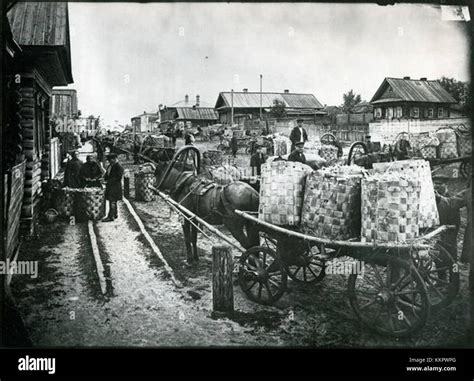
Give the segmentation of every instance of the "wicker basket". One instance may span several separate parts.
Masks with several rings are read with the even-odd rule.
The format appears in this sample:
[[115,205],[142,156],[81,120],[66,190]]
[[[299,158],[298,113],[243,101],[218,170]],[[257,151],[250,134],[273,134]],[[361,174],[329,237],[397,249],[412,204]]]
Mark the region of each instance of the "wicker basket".
[[153,173],[139,172],[135,174],[135,199],[138,201],[143,201],[147,202],[155,200],[155,195],[153,191],[149,187],[149,185],[153,185],[155,179],[155,175]]
[[464,125],[459,125],[456,130],[458,145],[458,149],[460,156],[464,157],[467,156],[471,156],[472,154],[472,135],[471,128]]
[[436,132],[437,137],[441,144],[438,147],[438,157],[441,159],[447,159],[459,157],[457,138],[456,132],[451,128],[443,128]]
[[274,155],[277,156],[283,156],[289,154],[291,149],[291,143],[289,139],[283,136],[279,136],[273,139],[274,151]]
[[375,241],[384,242],[407,242],[419,236],[419,219],[421,181],[410,176],[402,175],[395,173],[377,173],[361,180],[361,242],[371,242]]
[[76,208],[80,206],[85,208],[85,213],[88,219],[93,220],[99,220],[104,217],[105,213],[105,205],[104,190],[101,188],[95,187],[86,188],[77,190],[77,197]]
[[423,147],[419,150],[421,155],[424,159],[433,159],[437,158],[437,146],[433,145],[428,145]]
[[433,184],[431,175],[430,166],[428,162],[424,160],[405,160],[401,161],[398,161],[386,163],[373,163],[373,170],[378,173],[389,172],[395,173],[401,176],[405,175],[410,178],[417,179],[421,182],[420,209],[419,224],[421,228],[429,228],[439,225],[439,216],[436,203]]
[[57,210],[50,208],[52,209],[48,209],[45,213],[45,216],[48,223],[53,223],[56,219],[59,214]]
[[319,151],[319,155],[324,159],[330,164],[336,162],[338,158],[337,153],[338,155],[338,148],[332,145],[329,145],[325,144],[327,145],[322,145]]
[[208,150],[206,152],[211,162],[211,165],[216,166],[222,165],[223,161],[223,152],[218,150]]
[[300,222],[305,180],[307,175],[312,172],[310,167],[298,162],[290,162],[279,160],[265,163],[262,167],[261,174],[260,194],[259,217],[265,221],[276,225],[291,226],[298,226]]
[[74,198],[75,196],[73,188],[66,187],[64,188],[57,188],[55,191],[56,196],[55,199],[55,208],[58,212],[60,216],[69,217],[73,214],[74,210]]
[[361,180],[365,171],[360,167],[355,166],[331,167],[319,170],[307,176],[305,188],[302,216],[302,227],[305,232],[321,237],[335,239],[346,240],[360,235],[360,229],[361,219],[360,215],[361,199]]

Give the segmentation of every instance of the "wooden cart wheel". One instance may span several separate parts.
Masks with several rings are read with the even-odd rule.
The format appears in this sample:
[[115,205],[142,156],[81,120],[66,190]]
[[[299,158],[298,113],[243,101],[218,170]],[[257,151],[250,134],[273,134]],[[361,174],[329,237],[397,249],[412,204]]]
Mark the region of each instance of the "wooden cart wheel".
[[463,161],[460,165],[460,172],[461,176],[465,179],[470,179],[472,175],[472,167],[470,161]]
[[411,261],[402,260],[396,257],[387,258],[387,265],[365,264],[363,275],[351,274],[349,278],[348,291],[350,303],[355,313],[364,325],[376,333],[396,337],[402,337],[411,335],[424,326],[429,315],[430,309],[430,304],[425,283]]
[[286,290],[287,280],[287,275],[283,264],[277,255],[275,251],[267,247],[255,246],[250,249],[243,254],[240,259],[239,277],[238,278],[240,286],[249,299],[260,304],[266,305],[270,305],[279,300]]
[[367,147],[365,143],[361,141],[355,141],[351,146],[349,150],[347,165],[351,165],[355,164],[355,160],[360,157],[366,155],[367,155]]
[[323,144],[330,145],[334,145],[336,141],[336,136],[331,133],[326,133],[321,136],[320,141]]
[[287,271],[288,275],[293,281],[301,283],[315,284],[321,282],[325,276],[325,261],[318,258],[319,253],[320,255],[320,250],[318,246],[313,246],[307,250],[302,256],[301,254],[302,263],[297,265],[295,264],[287,265]]
[[412,255],[416,268],[425,282],[432,309],[432,310],[437,311],[449,305],[455,299],[460,287],[460,278],[456,262],[438,239],[431,250],[414,251]]

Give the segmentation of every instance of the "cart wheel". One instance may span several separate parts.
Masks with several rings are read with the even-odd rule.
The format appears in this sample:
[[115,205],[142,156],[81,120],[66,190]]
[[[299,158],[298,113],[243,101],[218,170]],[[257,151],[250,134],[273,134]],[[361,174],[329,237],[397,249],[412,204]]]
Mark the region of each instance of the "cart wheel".
[[284,266],[274,250],[267,247],[255,246],[244,253],[240,258],[239,283],[242,289],[249,299],[260,304],[266,305],[270,305],[279,300],[286,290],[287,280],[287,275]]
[[396,337],[409,336],[424,326],[429,315],[430,309],[430,303],[424,281],[411,262],[404,261],[396,257],[389,257],[386,266],[371,264],[364,264],[364,275],[351,274],[349,278],[348,291],[350,303],[355,313],[364,325],[376,333]]
[[335,144],[336,140],[336,136],[331,133],[326,133],[321,136],[320,141],[322,144],[331,145]]
[[325,276],[325,261],[318,258],[318,254],[320,254],[320,249],[316,246],[311,247],[305,253],[301,255],[302,259],[302,265],[287,265],[287,271],[288,275],[293,281],[301,283],[316,284],[323,280]]
[[428,250],[414,252],[413,257],[415,265],[419,273],[423,279],[426,285],[431,305],[433,311],[437,311],[449,305],[455,299],[460,287],[460,279],[456,262],[439,240],[438,240],[432,249]]
[[465,161],[460,164],[460,172],[461,176],[465,179],[470,179],[472,175],[472,167],[470,162],[469,161]]
[[360,157],[366,155],[367,155],[367,147],[365,143],[361,141],[357,141],[352,144],[349,150],[347,165],[351,165],[355,164],[355,160]]

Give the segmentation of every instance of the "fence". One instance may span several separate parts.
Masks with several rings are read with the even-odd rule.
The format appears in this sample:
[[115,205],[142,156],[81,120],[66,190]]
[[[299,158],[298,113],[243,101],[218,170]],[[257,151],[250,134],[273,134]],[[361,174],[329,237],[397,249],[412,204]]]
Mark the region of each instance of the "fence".
[[54,179],[56,175],[59,171],[61,159],[61,155],[59,139],[57,138],[52,138],[50,142],[50,150],[49,154],[50,162],[49,168],[50,166],[50,179]]

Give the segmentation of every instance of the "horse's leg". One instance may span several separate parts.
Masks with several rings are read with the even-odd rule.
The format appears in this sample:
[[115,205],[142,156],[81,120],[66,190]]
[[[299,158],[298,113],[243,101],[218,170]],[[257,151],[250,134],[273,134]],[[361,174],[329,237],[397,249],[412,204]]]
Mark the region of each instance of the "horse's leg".
[[194,258],[195,261],[199,261],[197,245],[197,229],[193,224],[191,227],[191,242],[193,250]]
[[193,260],[192,254],[191,239],[190,229],[190,225],[189,221],[185,220],[183,224],[183,230],[187,255],[187,261],[190,265],[191,264]]
[[260,244],[260,238],[258,226],[255,224],[250,222],[246,222],[245,225],[245,229],[247,237],[250,247],[257,246],[261,245]]
[[231,233],[234,238],[246,249],[250,249],[253,245],[244,232],[244,223],[237,221],[239,220],[233,219],[224,219],[224,224],[226,227]]

